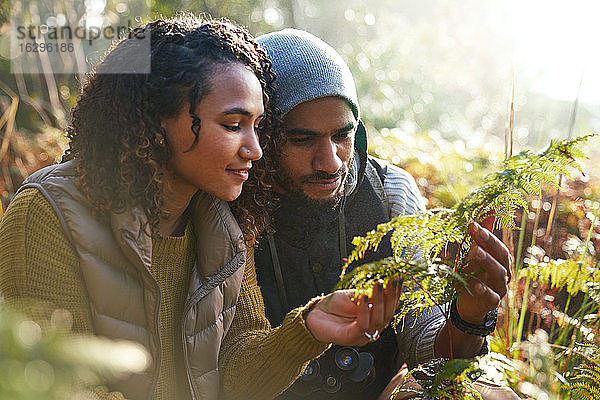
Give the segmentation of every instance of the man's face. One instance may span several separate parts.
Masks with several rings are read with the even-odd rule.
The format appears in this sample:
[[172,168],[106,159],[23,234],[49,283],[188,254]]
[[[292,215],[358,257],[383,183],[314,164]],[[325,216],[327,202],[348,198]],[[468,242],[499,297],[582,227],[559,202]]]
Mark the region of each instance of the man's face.
[[320,207],[335,207],[343,195],[344,185],[352,160],[357,122],[348,103],[340,97],[329,96],[301,103],[286,114],[283,119],[283,127],[284,141],[281,147],[282,155],[278,159],[280,170],[278,177],[279,184],[287,195]]

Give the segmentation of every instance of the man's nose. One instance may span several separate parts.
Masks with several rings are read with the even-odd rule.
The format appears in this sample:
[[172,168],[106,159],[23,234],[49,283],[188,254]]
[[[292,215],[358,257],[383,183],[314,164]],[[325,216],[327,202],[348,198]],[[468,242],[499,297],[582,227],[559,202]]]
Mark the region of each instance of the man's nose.
[[316,170],[323,171],[330,174],[334,174],[342,167],[343,163],[337,153],[338,147],[336,144],[330,141],[326,141],[318,146],[315,153],[313,158],[312,165],[313,169]]

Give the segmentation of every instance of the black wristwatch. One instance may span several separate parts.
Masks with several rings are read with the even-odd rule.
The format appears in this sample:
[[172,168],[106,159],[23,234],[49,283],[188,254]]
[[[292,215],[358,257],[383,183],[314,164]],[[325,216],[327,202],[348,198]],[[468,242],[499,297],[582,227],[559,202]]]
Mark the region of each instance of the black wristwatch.
[[490,334],[495,330],[498,310],[496,309],[487,313],[484,320],[483,324],[474,324],[464,321],[460,316],[457,309],[456,299],[453,299],[451,303],[450,314],[450,319],[453,325],[464,333],[484,337]]

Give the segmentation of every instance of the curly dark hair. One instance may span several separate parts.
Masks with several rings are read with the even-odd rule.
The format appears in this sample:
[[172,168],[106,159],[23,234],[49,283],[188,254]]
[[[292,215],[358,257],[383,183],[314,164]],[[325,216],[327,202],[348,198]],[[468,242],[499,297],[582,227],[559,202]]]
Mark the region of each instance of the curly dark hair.
[[[189,103],[189,113],[193,120],[192,129],[195,139],[193,146],[197,144],[201,121],[195,114],[196,105],[210,90],[211,77],[217,66],[233,63],[242,63],[252,70],[262,85],[265,115],[259,126],[260,143],[271,143],[271,131],[277,130],[279,116],[270,61],[246,30],[227,20],[200,19],[190,15],[158,20],[132,30],[127,36],[112,46],[90,74],[84,84],[70,123],[66,130],[70,144],[61,161],[76,160],[80,188],[90,202],[95,215],[100,217],[108,212],[119,212],[138,205],[145,211],[151,228],[155,231],[163,211],[162,188],[165,168],[171,156],[170,149],[160,140],[167,138],[160,121],[176,116],[185,104]],[[255,164],[254,171],[244,185],[245,196],[229,204],[244,233],[246,242],[251,245],[267,224],[271,201],[267,173]],[[140,39],[151,37],[149,42]]]

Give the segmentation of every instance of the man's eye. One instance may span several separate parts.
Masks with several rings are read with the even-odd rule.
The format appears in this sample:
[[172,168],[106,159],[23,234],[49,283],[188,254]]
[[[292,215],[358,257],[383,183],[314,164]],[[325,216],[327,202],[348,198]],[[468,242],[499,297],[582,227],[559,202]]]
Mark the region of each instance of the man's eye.
[[287,139],[292,143],[298,144],[307,143],[311,141],[313,139],[310,137],[304,137],[301,136],[297,137],[291,137]]
[[352,133],[352,131],[348,131],[344,132],[341,132],[334,135],[334,139],[339,141],[347,139]]

